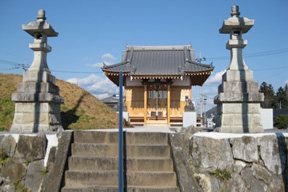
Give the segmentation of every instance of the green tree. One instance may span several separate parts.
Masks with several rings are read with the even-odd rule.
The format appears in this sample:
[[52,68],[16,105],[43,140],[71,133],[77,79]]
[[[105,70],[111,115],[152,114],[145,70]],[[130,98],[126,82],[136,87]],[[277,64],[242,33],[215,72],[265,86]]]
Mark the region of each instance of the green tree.
[[280,86],[280,87],[277,92],[276,95],[277,108],[279,108],[283,109],[288,108],[288,99],[287,94],[285,90],[285,89]]
[[286,84],[285,85],[285,92],[288,99],[288,83]]
[[261,107],[264,108],[274,108],[276,104],[275,99],[274,93],[275,95],[275,93],[272,85],[270,83],[269,85],[265,82],[263,82],[260,86],[259,92],[262,92],[264,95],[264,102],[261,103]]

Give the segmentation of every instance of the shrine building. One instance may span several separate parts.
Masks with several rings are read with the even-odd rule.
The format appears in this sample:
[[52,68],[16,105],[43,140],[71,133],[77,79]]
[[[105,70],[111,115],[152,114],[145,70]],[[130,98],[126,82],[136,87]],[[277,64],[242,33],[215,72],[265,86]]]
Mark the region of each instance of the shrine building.
[[122,60],[120,63],[112,65],[104,65],[102,69],[105,74],[115,85],[119,86],[119,72],[123,71],[123,85],[125,89],[127,112],[129,112],[129,121],[133,124],[171,124],[182,123],[182,116],[186,103],[185,96],[192,100],[192,86],[202,86],[209,76],[211,75],[214,68],[212,64],[208,65],[196,62],[195,57],[195,50],[191,49],[191,45],[171,46],[131,46],[127,45],[126,50],[123,51]]

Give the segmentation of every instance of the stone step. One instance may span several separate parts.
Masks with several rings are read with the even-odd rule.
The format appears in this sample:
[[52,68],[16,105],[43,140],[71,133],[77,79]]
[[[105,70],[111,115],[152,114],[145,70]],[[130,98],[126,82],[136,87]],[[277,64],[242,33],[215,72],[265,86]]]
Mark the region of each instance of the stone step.
[[[118,158],[109,158],[87,157],[71,157],[70,156],[68,166],[69,164],[69,170],[72,171],[117,171],[118,169]],[[171,159],[133,159],[129,159],[123,160],[124,165],[124,169],[128,170],[129,171],[158,172],[164,171],[166,172],[171,171],[172,173],[173,169],[173,163]]]
[[[179,188],[177,187],[163,187],[159,188],[155,187],[127,187],[129,188],[125,188],[124,191],[131,192],[180,192]],[[66,187],[62,189],[62,192],[118,192],[118,187],[112,187],[106,186],[108,187],[98,187],[80,188],[68,188]]]
[[[72,146],[72,156],[77,157],[112,157],[117,158],[118,156],[118,145],[114,144],[93,144],[77,143],[73,143]],[[125,149],[123,153],[124,158],[157,158],[170,158],[170,146],[168,145],[126,145]]]
[[[65,186],[71,188],[87,187],[100,186],[109,186],[118,187],[118,171],[104,172],[92,172],[70,171],[65,172]],[[139,186],[143,187],[147,186],[152,187],[157,186],[158,188],[163,187],[177,187],[176,174],[173,172],[150,173],[148,172],[127,172],[124,178],[124,182],[129,186]]]
[[[143,144],[152,145],[163,145],[168,144],[168,134],[166,133],[140,132],[124,132],[124,143],[131,145],[145,145]],[[109,144],[118,143],[118,136],[119,138],[118,132],[90,131],[75,131],[74,134],[74,142],[76,143],[80,143]]]

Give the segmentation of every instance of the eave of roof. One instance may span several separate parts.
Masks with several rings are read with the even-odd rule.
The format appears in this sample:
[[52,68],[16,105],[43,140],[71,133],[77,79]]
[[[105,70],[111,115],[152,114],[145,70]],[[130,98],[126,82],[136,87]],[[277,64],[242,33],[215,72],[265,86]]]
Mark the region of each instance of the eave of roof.
[[185,45],[183,46],[127,46],[127,49],[123,53],[122,62],[112,65],[103,65],[102,70],[106,76],[117,85],[119,83],[115,76],[119,76],[119,72],[122,71],[125,76],[130,76],[130,79],[181,79],[185,76],[198,76],[204,75],[206,80],[215,68],[212,63],[209,65],[195,62],[195,54],[194,50],[190,49],[192,45]]

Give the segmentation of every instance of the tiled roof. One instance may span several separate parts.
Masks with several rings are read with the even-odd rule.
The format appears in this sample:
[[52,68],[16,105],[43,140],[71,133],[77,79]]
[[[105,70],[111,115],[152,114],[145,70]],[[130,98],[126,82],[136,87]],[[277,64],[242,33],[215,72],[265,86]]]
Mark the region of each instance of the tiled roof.
[[191,49],[191,45],[185,45],[183,46],[127,46],[127,49],[123,53],[122,62],[114,65],[104,65],[102,70],[106,72],[127,72],[131,75],[183,75],[186,71],[186,73],[193,72],[200,72],[211,71],[215,68],[211,65],[213,64],[207,65],[195,62],[195,50]]

